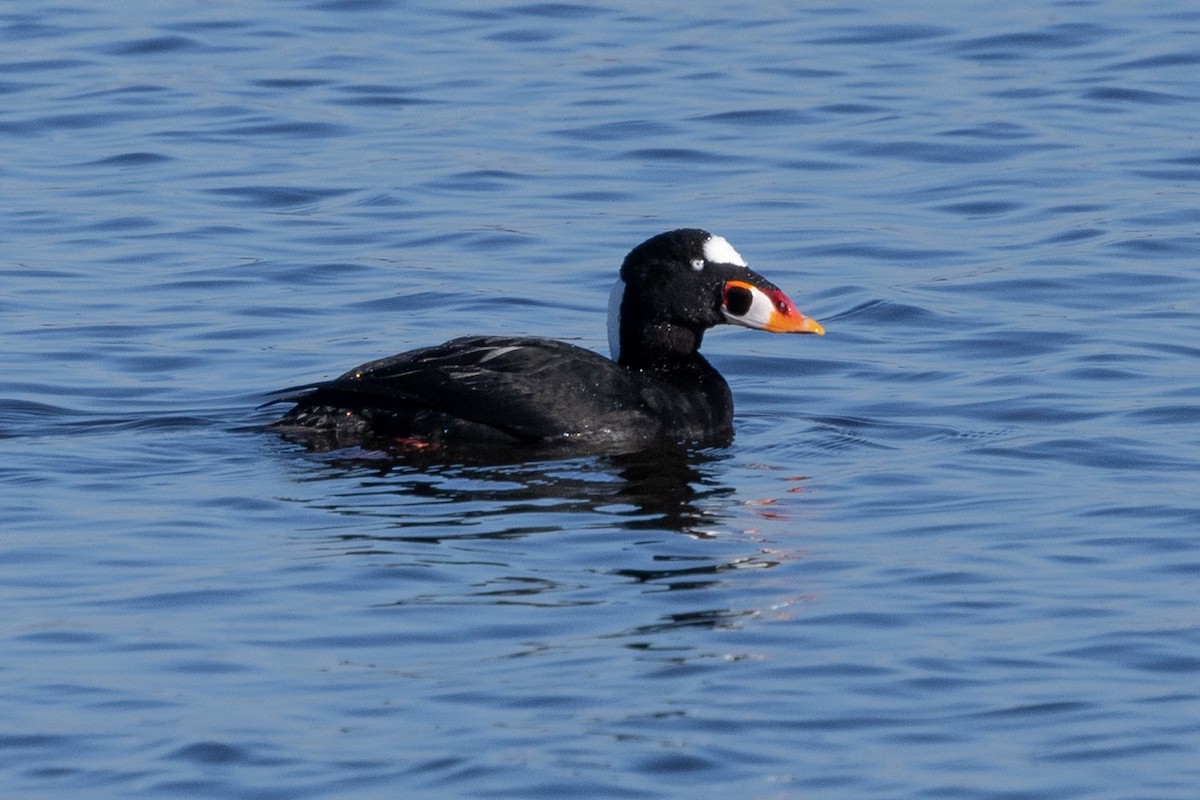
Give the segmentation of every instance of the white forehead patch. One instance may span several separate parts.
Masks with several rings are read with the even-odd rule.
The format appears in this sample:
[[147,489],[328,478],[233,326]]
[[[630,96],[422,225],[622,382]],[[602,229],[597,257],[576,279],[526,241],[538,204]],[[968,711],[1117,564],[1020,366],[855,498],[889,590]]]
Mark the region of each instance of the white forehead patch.
[[729,264],[744,267],[748,265],[739,253],[722,237],[713,234],[704,244],[704,253],[706,260],[712,263]]

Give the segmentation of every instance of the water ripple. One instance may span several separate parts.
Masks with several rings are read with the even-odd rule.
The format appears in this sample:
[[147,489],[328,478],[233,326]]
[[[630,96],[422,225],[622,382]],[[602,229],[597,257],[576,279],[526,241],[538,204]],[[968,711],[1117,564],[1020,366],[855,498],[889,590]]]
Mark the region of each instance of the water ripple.
[[[1002,5],[683,5],[665,14],[627,4],[531,3],[474,8],[345,0],[248,3],[161,5],[135,20],[121,4],[51,5],[0,12],[3,284],[0,511],[4,520],[0,796],[136,796],[927,797],[1192,800],[1200,754],[1196,604],[1200,396],[1194,74],[1196,10],[1176,0],[1150,8],[1063,2],[1034,15]],[[695,224],[722,234],[828,329],[825,337],[776,337],[727,326],[705,336],[705,356],[727,376],[736,404],[734,446],[613,458],[449,464],[364,451],[311,454],[262,430],[278,410],[258,407],[270,390],[340,372],[369,358],[474,332],[556,336],[603,350],[606,292],[628,248],[655,232]]]

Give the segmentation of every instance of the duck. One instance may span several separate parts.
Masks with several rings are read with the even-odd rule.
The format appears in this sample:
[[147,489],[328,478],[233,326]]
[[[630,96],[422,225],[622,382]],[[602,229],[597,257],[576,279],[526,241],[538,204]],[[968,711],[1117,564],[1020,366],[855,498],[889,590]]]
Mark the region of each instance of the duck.
[[274,402],[290,402],[294,406],[268,427],[284,436],[323,450],[354,447],[428,453],[490,448],[624,453],[666,443],[700,447],[724,447],[732,442],[734,406],[729,383],[699,352],[705,332],[718,325],[730,324],[773,333],[825,334],[819,322],[801,313],[781,289],[754,271],[725,238],[694,227],[659,233],[633,248],[624,259],[607,305],[610,358],[589,349],[554,339],[520,336],[470,335],[364,363],[333,379],[280,390]]

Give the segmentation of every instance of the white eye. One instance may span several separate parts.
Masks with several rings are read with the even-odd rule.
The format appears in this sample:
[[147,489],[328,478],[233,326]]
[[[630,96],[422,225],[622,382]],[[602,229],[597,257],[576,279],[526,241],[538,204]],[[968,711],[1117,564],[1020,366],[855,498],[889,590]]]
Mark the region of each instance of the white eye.
[[704,259],[694,259],[689,263],[694,271],[700,271],[704,268],[705,264]]

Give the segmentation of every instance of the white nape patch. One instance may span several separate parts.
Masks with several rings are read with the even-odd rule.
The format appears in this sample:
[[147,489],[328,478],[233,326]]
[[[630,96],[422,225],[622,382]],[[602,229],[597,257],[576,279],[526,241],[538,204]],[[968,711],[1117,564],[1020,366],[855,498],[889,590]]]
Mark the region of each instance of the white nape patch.
[[713,234],[704,244],[704,256],[710,263],[729,264],[745,267],[749,266],[739,253],[722,237]]
[[608,316],[607,329],[611,360],[615,362],[619,361],[620,357],[621,308],[623,301],[625,289],[625,282],[619,276],[610,292],[608,307]]

